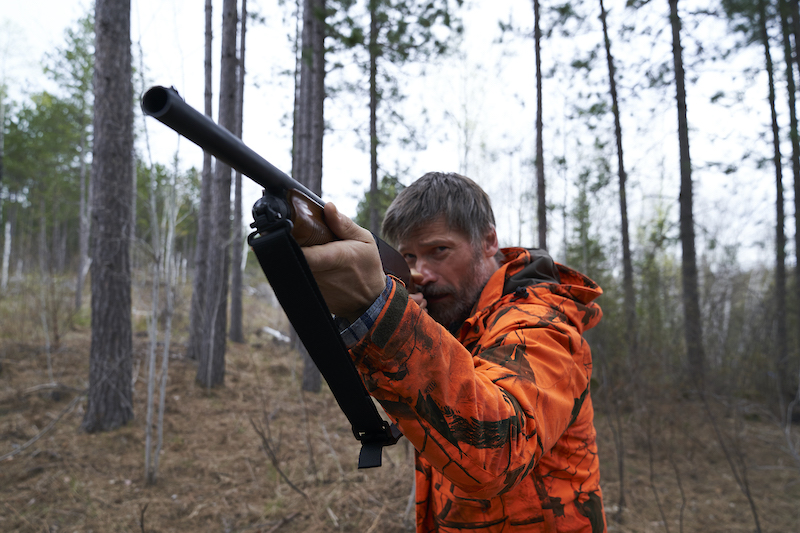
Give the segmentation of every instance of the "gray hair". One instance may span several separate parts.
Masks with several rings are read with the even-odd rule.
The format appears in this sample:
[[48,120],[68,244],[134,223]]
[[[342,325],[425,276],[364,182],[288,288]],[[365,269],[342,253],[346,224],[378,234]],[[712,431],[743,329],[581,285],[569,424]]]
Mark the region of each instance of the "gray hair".
[[454,173],[429,172],[401,191],[389,207],[383,220],[382,231],[384,238],[395,245],[404,240],[421,226],[434,221],[442,217],[449,228],[461,231],[467,236],[473,244],[477,244],[495,225],[495,221],[489,197],[477,183],[467,177]]

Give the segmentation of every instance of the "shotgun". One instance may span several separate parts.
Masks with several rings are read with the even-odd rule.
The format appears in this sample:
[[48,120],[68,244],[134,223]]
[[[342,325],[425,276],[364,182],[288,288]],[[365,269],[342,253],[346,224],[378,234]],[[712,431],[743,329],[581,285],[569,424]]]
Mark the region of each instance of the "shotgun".
[[[279,170],[247,146],[238,138],[184,102],[174,89],[157,86],[149,89],[142,97],[142,110],[193,142],[221,161],[250,178],[264,188],[264,195],[253,208],[255,232],[247,238],[283,309],[352,426],[354,437],[362,443],[358,468],[381,466],[382,447],[395,444],[401,436],[400,429],[381,418],[348,354],[338,329],[328,310],[299,247],[322,244],[336,239],[324,221],[323,201],[306,187]],[[413,284],[408,266],[400,253],[375,236],[384,271],[400,279],[413,292]]]
[[[324,202],[315,193],[274,166],[246,145],[240,139],[205,115],[185,103],[174,88],[155,86],[146,91],[142,98],[141,106],[144,113],[153,117],[202,148],[219,160],[250,178],[283,203],[280,207],[292,222],[292,235],[300,246],[307,246],[326,243],[336,239],[325,223],[323,211]],[[385,272],[403,281],[410,292],[414,291],[409,269],[402,255],[380,238],[375,237]]]

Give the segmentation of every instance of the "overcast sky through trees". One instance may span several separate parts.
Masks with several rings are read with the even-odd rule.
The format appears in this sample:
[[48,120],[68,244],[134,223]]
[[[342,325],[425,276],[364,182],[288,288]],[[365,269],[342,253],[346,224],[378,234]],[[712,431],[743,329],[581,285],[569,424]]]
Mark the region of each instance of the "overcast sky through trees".
[[[465,53],[428,67],[409,66],[397,74],[410,76],[401,86],[408,97],[402,112],[416,127],[428,149],[419,151],[403,148],[398,138],[386,139],[380,162],[387,171],[401,170],[401,181],[408,183],[426,171],[464,169],[464,135],[472,136],[465,172],[483,185],[494,199],[502,244],[535,245],[535,199],[523,195],[534,184],[535,92],[532,38],[505,34],[502,44],[492,44],[500,37],[498,19],[529,31],[532,27],[532,6],[528,0],[501,0],[465,6]],[[758,165],[770,153],[766,86],[757,49],[745,51],[726,60],[697,62],[697,42],[702,44],[709,58],[713,47],[734,45],[723,20],[684,18],[689,121],[695,170],[699,256],[713,239],[717,244],[741,246],[739,260],[771,263],[775,192],[770,169]],[[663,88],[647,88],[647,71],[658,74],[658,65],[670,61],[668,2],[653,2],[638,11],[624,10],[624,0],[607,2],[613,52],[617,57],[633,246],[638,247],[637,231],[662,210],[677,223],[678,160],[672,71],[665,72]],[[615,171],[611,114],[598,119],[575,118],[574,105],[597,98],[606,85],[601,53],[592,72],[574,71],[569,64],[603,42],[597,12],[580,24],[568,23],[569,37],[555,32],[543,41],[545,149],[548,201],[557,205],[549,216],[551,253],[563,260],[562,203],[570,209],[578,173],[598,156],[593,144],[596,135],[608,142],[603,152]],[[294,59],[289,37],[295,27],[289,6],[252,2],[249,10],[265,16],[265,24],[249,23],[244,141],[282,170],[290,170],[291,113]],[[203,110],[203,5],[189,0],[133,0],[132,15],[133,56],[137,59],[141,42],[148,84],[174,85],[191,106]],[[44,89],[55,90],[40,69],[46,51],[62,45],[64,31],[86,13],[87,0],[41,0],[34,10],[21,3],[5,5],[0,20],[0,64],[13,102]],[[369,154],[364,148],[368,137],[368,99],[340,91],[327,100],[323,195],[351,216],[369,184]],[[610,240],[619,234],[615,184],[598,193],[594,217]],[[147,121],[156,159],[168,164],[177,145],[177,136],[155,121]],[[221,1],[214,1],[214,92],[218,89]],[[329,77],[329,83],[359,83],[357,70],[343,53],[344,66]],[[202,166],[202,151],[183,140],[180,153],[183,167]],[[247,213],[261,191],[248,181],[243,207]],[[785,81],[778,84],[779,118],[785,123]],[[793,216],[791,182],[785,183],[788,216]],[[681,9],[708,7],[707,2],[685,0]],[[635,29],[621,39],[622,22]],[[599,9],[596,2],[586,2],[581,10]],[[553,27],[551,16],[543,21],[543,31]],[[558,167],[554,159],[563,157],[565,165]],[[746,163],[740,161],[743,154],[753,154]],[[136,128],[141,133],[142,121],[137,115]],[[428,123],[422,122],[423,109],[427,110]]]

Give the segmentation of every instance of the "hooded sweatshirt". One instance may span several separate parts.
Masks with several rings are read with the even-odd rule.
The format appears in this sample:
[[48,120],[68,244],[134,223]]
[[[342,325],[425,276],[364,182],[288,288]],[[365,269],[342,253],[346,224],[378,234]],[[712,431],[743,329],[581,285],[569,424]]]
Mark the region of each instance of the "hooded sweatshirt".
[[418,532],[570,532],[597,533],[606,532],[591,398],[589,391],[592,368],[591,351],[581,334],[598,323],[603,313],[593,300],[603,293],[599,286],[585,276],[553,261],[543,250],[504,249],[505,262],[489,279],[470,315],[454,336],[411,301],[404,287],[397,281],[370,332],[350,351],[368,390],[416,448],[416,519]]

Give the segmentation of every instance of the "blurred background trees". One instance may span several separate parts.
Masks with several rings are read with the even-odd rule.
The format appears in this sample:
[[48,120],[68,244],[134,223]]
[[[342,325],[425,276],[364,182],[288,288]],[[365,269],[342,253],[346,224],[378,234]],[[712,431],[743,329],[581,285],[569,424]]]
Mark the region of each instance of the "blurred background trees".
[[[603,288],[604,321],[588,335],[596,361],[594,390],[597,406],[621,439],[624,428],[647,420],[674,424],[655,407],[705,392],[735,417],[757,415],[781,425],[798,459],[800,446],[792,421],[798,417],[800,365],[800,272],[797,267],[800,164],[796,108],[799,15],[796,0],[721,0],[514,2],[499,4],[493,10],[446,2],[326,1],[297,2],[276,12],[286,49],[247,47],[263,63],[265,55],[285,57],[286,68],[273,67],[274,82],[248,70],[243,117],[235,116],[242,83],[243,27],[235,5],[205,4],[205,46],[206,113],[212,115],[212,33],[221,37],[220,122],[234,131],[241,120],[244,141],[255,146],[271,130],[284,130],[284,143],[263,153],[326,198],[332,198],[362,225],[374,229],[396,193],[426,171],[464,169],[493,196],[502,244],[531,246],[546,241],[553,256],[595,279]],[[95,243],[111,237],[124,249],[125,218],[131,221],[130,272],[119,270],[136,295],[151,290],[151,251],[174,272],[177,339],[198,363],[198,381],[209,387],[223,384],[228,290],[232,248],[242,249],[239,223],[231,230],[231,199],[230,173],[180,146],[167,161],[145,157],[141,128],[129,148],[134,160],[115,159],[116,170],[99,170],[106,149],[98,145],[98,104],[109,92],[96,84],[95,15],[90,13],[69,24],[62,45],[42,59],[50,85],[10,91],[6,72],[0,80],[0,252],[2,256],[0,308],[17,294],[31,296],[12,312],[3,310],[4,336],[46,337],[57,348],[61,334],[86,317],[87,273],[98,283]],[[136,181],[110,227],[101,218],[103,178]],[[257,108],[265,100],[283,109],[285,125],[253,123]],[[174,210],[174,245],[167,247],[166,213]],[[133,114],[138,93],[117,104]],[[736,434],[720,431],[720,443],[736,443]],[[264,31],[269,22],[247,30],[248,40]],[[546,194],[533,194],[546,170]],[[310,367],[307,390],[320,390]],[[617,449],[617,463],[623,472],[624,450]],[[123,118],[114,118],[112,131],[121,131]]]

